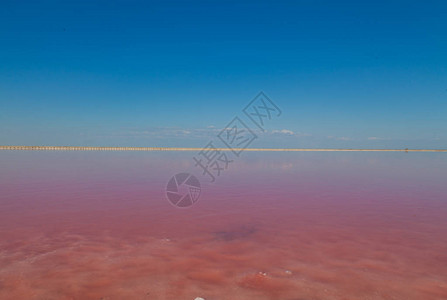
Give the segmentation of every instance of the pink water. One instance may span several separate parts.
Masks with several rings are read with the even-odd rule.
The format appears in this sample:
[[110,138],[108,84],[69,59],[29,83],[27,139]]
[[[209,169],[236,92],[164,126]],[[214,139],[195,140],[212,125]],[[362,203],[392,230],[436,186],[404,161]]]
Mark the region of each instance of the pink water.
[[440,153],[245,153],[213,184],[208,184],[205,177],[198,177],[202,183],[201,199],[189,209],[176,209],[165,199],[164,188],[171,175],[183,171],[197,171],[193,166],[192,153],[118,152],[51,152],[1,151],[0,156],[0,299],[192,299],[203,296],[206,300],[269,299],[297,300],[318,299],[447,299],[447,155]]

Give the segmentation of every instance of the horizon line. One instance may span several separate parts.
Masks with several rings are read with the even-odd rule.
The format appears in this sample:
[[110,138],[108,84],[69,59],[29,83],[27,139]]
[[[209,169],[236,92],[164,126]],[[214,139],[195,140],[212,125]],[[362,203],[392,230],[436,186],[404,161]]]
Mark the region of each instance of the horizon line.
[[[0,150],[46,150],[57,151],[61,150],[70,151],[200,151],[205,148],[187,147],[103,147],[71,146],[0,146]],[[403,149],[373,149],[351,148],[214,148],[209,150],[224,151],[243,151],[286,152],[344,152],[342,151],[349,152],[447,152],[447,149],[411,149],[407,148]]]

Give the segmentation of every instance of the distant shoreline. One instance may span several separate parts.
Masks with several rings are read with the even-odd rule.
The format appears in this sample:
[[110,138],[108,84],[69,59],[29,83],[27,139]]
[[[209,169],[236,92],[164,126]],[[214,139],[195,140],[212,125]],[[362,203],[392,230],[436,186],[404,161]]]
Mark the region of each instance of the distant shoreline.
[[[200,151],[204,148],[173,147],[92,147],[70,146],[0,146],[0,150],[46,150],[59,151],[61,150],[66,151]],[[238,151],[242,150],[245,151],[274,152],[447,152],[447,149],[353,149],[309,148],[249,148],[245,149],[235,148],[233,150]],[[216,148],[216,150],[223,151],[231,151],[233,149],[225,148]]]

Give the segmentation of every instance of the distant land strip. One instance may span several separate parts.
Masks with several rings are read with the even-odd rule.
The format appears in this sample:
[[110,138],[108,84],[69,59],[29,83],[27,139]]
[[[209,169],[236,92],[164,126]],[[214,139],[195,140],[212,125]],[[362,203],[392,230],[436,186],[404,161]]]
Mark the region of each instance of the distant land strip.
[[[204,148],[166,147],[92,147],[70,146],[0,146],[0,150],[53,150],[76,151],[200,151]],[[217,148],[214,150],[225,151],[253,151],[276,152],[274,151],[283,152],[325,152],[323,151],[331,152],[342,151],[349,152],[447,152],[447,149],[343,149],[336,149],[308,148],[248,148],[244,149],[240,148]]]

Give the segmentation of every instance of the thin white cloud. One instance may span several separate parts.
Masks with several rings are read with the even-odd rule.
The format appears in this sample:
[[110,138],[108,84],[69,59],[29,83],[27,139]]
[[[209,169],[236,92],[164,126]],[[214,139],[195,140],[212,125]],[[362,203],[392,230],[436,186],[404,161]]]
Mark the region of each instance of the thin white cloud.
[[[105,134],[108,136],[130,138],[177,138],[181,137],[198,138],[212,138],[218,135],[223,130],[233,130],[233,128],[224,128],[226,127],[219,128],[212,126],[208,126],[205,128],[189,128],[167,127],[162,127],[146,128],[142,129],[134,128],[125,129],[108,134]],[[249,128],[255,135],[267,137],[272,136],[281,137],[279,136],[298,137],[308,137],[313,135],[307,133],[295,132],[288,129],[269,130],[264,132],[261,129]]]
[[293,131],[285,129],[281,129],[283,130],[272,130],[272,133],[275,134],[279,134],[294,135],[295,133]]
[[345,136],[340,137],[332,136],[327,136],[328,139],[331,139],[345,141],[352,141],[353,139],[349,137],[343,137]]
[[390,140],[390,138],[386,138],[378,137],[372,136],[374,137],[369,137],[366,139],[371,140]]
[[219,130],[212,128],[187,129],[175,127],[154,127],[156,128],[140,129],[133,128],[131,129],[126,129],[115,132],[107,134],[114,137],[139,138],[166,138],[189,137],[196,138],[211,137],[217,134]]
[[279,130],[275,130],[267,131],[266,133],[270,135],[278,136],[282,135],[287,136],[304,137],[308,137],[312,136],[312,135],[308,133],[296,132],[286,129],[281,129]]

